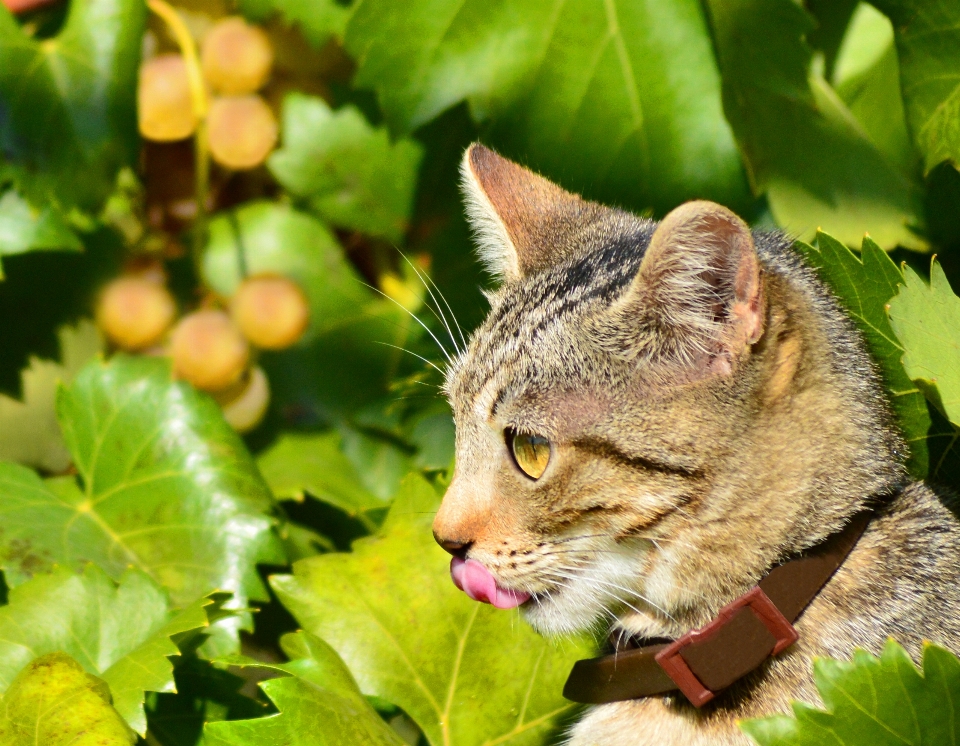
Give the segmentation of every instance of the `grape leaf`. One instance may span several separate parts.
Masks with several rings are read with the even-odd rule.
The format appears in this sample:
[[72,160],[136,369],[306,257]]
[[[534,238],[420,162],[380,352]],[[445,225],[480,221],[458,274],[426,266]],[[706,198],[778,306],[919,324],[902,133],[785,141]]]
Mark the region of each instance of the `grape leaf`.
[[72,0],[64,26],[56,37],[39,41],[30,37],[7,9],[0,4],[0,112],[0,149],[9,160],[21,191],[33,203],[97,212],[113,189],[119,168],[136,163],[138,139],[136,119],[135,96],[141,42],[146,23],[146,5],[140,0]]
[[342,251],[335,238],[321,222],[288,206],[264,201],[255,201],[247,203],[234,213],[221,214],[210,222],[208,243],[203,258],[204,277],[213,289],[227,297],[232,296],[244,276],[265,273],[281,274],[297,281],[308,297],[311,309],[311,325],[306,340],[356,314],[358,307],[371,299],[356,273],[343,258]]
[[541,638],[511,615],[471,601],[454,587],[447,572],[448,556],[434,543],[429,527],[439,499],[434,489],[421,477],[412,475],[403,483],[380,536],[358,540],[350,554],[328,554],[302,560],[294,565],[294,574],[273,576],[270,581],[276,593],[304,629],[323,638],[341,655],[365,694],[378,696],[402,708],[420,726],[433,746],[464,746],[494,741],[509,744],[539,743],[571,705],[559,694],[571,664],[587,652],[577,641],[566,642],[561,647]]
[[919,158],[910,139],[899,83],[899,68],[892,26],[886,17],[870,5],[861,2],[854,14],[839,51],[832,83],[836,91],[864,131],[887,159],[905,173],[915,172],[919,167]]
[[0,743],[6,746],[128,746],[138,739],[111,704],[109,688],[103,681],[85,671],[79,663],[66,653],[56,652],[38,658],[25,667],[0,700]]
[[912,269],[905,265],[903,272],[904,281],[899,292],[889,303],[890,323],[904,349],[903,364],[907,375],[920,386],[937,409],[955,425],[960,426],[960,299],[954,293],[940,264],[934,259],[931,264],[931,281],[929,285]]
[[843,746],[920,746],[956,743],[960,738],[960,722],[952,715],[960,706],[960,661],[946,649],[930,644],[924,644],[921,673],[900,645],[890,639],[878,658],[863,650],[857,650],[849,663],[820,658],[814,664],[814,679],[827,711],[797,701],[793,705],[793,718],[781,715],[741,722],[741,728],[762,746],[814,746],[827,743]]
[[287,24],[297,25],[301,30],[305,38],[315,47],[320,48],[331,36],[342,37],[351,10],[336,0],[239,0],[238,5],[241,12],[251,20],[264,21],[277,12]]
[[0,394],[0,460],[14,461],[54,473],[61,473],[69,466],[71,458],[64,441],[56,415],[55,402],[58,383],[70,381],[83,365],[102,351],[104,342],[92,320],[82,320],[78,325],[61,327],[58,331],[61,353],[61,362],[57,363],[32,357],[27,368],[22,371],[22,402]]
[[812,237],[818,226],[848,245],[856,245],[866,230],[884,249],[899,245],[922,249],[926,244],[907,226],[919,224],[922,212],[920,183],[913,173],[905,173],[892,163],[859,126],[837,95],[821,77],[809,75],[811,52],[803,39],[814,23],[800,5],[790,0],[707,0],[722,77],[724,109],[739,142],[756,193],[766,193],[773,215],[781,226],[799,237]]
[[223,661],[243,667],[283,672],[290,675],[262,682],[260,686],[281,712],[277,715],[254,720],[210,723],[204,729],[204,746],[256,746],[267,743],[301,746],[401,746],[405,743],[380,717],[363,696],[349,671],[333,649],[321,640],[305,632],[285,635],[280,642],[291,662],[275,664],[240,659]]
[[276,497],[302,500],[307,493],[353,516],[370,509],[383,507],[386,503],[365,489],[354,466],[341,450],[339,433],[332,432],[321,434],[283,434],[272,447],[258,457],[258,467]]
[[166,593],[144,573],[132,568],[122,575],[117,585],[103,571],[91,564],[79,576],[62,567],[48,575],[40,575],[11,591],[8,605],[0,608],[0,693],[7,689],[17,674],[35,657],[60,650],[74,657],[86,671],[98,675],[109,685],[114,707],[137,732],[144,734],[146,726],[143,704],[145,691],[172,691],[174,683],[169,656],[179,655],[179,649],[170,638],[204,630],[217,616],[226,596],[221,594],[198,600],[179,613],[171,611]]
[[169,589],[175,603],[184,605],[215,588],[234,592],[233,606],[244,609],[249,598],[267,599],[255,566],[258,562],[281,564],[284,560],[279,542],[272,529],[272,497],[237,434],[224,422],[217,403],[184,383],[172,381],[169,360],[118,356],[108,363],[96,361],[84,367],[70,386],[59,390],[57,409],[64,437],[80,476],[41,480],[33,471],[14,464],[0,464],[0,565],[10,586],[18,586],[38,570],[55,563],[75,567],[92,560],[116,580],[132,564]]
[[306,199],[311,209],[329,223],[399,242],[406,231],[416,186],[416,176],[423,152],[421,146],[414,140],[402,138],[392,144],[386,129],[374,129],[354,106],[345,106],[335,112],[320,98],[291,93],[284,99],[282,115],[282,147],[269,156],[268,166],[279,182],[295,196]]
[[925,2],[921,0],[876,0],[873,4],[892,19],[900,63],[901,85],[908,121],[916,147],[922,153],[926,172],[947,159],[960,166],[960,4],[953,2]]
[[[83,247],[80,240],[57,211],[50,207],[45,207],[41,210],[35,210],[12,188],[0,194],[0,256],[18,254],[33,250],[59,250],[80,251]],[[0,280],[4,279],[2,263],[0,263]]]
[[395,131],[407,134],[465,99],[476,122],[491,121],[491,143],[589,198],[663,212],[695,196],[737,206],[747,200],[747,190],[734,140],[721,111],[720,82],[702,9],[696,0],[654,3],[523,0],[490,3],[484,0],[419,0],[399,4],[391,0],[360,0],[347,25],[344,45],[359,63],[355,85],[376,89],[382,110]]

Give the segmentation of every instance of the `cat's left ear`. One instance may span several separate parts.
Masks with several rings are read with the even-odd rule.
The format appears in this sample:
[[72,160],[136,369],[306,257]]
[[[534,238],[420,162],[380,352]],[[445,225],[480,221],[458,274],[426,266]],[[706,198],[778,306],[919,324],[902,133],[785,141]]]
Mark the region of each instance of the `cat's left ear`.
[[479,245],[479,255],[487,270],[496,278],[507,281],[516,280],[551,266],[569,256],[585,243],[583,234],[602,214],[605,209],[596,203],[589,202],[476,142],[465,151],[461,167],[462,183],[468,218]]
[[631,358],[639,358],[694,379],[711,374],[729,374],[743,351],[762,337],[765,315],[761,269],[750,228],[741,219],[728,209],[712,202],[696,201],[684,204],[669,213],[656,229],[630,288],[606,316],[599,333],[608,337],[601,344]]

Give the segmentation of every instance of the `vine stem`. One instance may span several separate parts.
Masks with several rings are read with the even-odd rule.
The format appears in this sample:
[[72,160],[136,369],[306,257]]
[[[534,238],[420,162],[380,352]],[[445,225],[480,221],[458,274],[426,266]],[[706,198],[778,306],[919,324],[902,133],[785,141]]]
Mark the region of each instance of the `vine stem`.
[[187,69],[193,111],[197,122],[194,138],[195,164],[195,190],[196,212],[192,234],[194,260],[199,272],[202,252],[206,238],[207,206],[209,187],[210,164],[207,125],[207,117],[209,109],[209,101],[203,79],[202,72],[195,42],[182,18],[166,0],[146,0],[147,7],[162,19],[172,34],[183,56]]

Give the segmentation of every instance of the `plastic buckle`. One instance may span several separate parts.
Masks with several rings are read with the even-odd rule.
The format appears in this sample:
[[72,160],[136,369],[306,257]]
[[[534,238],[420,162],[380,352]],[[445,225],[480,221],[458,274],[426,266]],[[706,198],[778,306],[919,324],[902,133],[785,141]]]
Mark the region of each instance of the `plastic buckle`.
[[716,618],[702,628],[687,633],[666,647],[655,656],[656,661],[693,705],[699,708],[714,698],[717,693],[705,687],[693,672],[679,652],[687,646],[708,640],[728,622],[739,609],[747,606],[767,628],[776,640],[771,656],[781,652],[799,639],[799,633],[758,585],[753,589],[721,609]]

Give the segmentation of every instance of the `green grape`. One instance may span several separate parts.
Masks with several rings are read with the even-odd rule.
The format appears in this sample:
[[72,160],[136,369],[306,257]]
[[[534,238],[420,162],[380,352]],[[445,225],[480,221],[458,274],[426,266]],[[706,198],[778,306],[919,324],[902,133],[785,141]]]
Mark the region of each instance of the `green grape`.
[[263,86],[269,75],[273,60],[273,50],[268,37],[260,28],[249,24],[241,17],[228,17],[217,22],[206,35],[202,44],[201,63],[204,76],[212,88],[219,93],[233,95],[253,93]]
[[299,286],[287,278],[275,276],[262,276],[247,279],[240,285],[231,303],[231,315],[244,336],[257,347],[274,350],[286,348],[298,342],[309,325],[310,315],[308,303]]
[[246,340],[226,313],[211,309],[197,311],[185,316],[174,329],[171,336],[170,352],[175,374],[191,383],[198,389],[209,391],[221,391],[240,381],[248,365],[250,351]]
[[208,135],[211,155],[216,162],[225,167],[236,170],[247,170],[262,164],[277,142],[278,130],[276,119],[266,102],[258,95],[218,97],[212,101],[208,117]]
[[190,136],[195,130],[197,123],[193,108],[186,63],[179,54],[163,54],[150,59],[141,64],[137,96],[139,131],[145,139],[162,142],[179,140]]
[[99,327],[113,344],[122,349],[130,351],[143,350],[159,343],[172,322],[176,312],[175,301],[160,281],[141,276],[125,276],[112,281],[102,291],[96,306],[96,319]]

